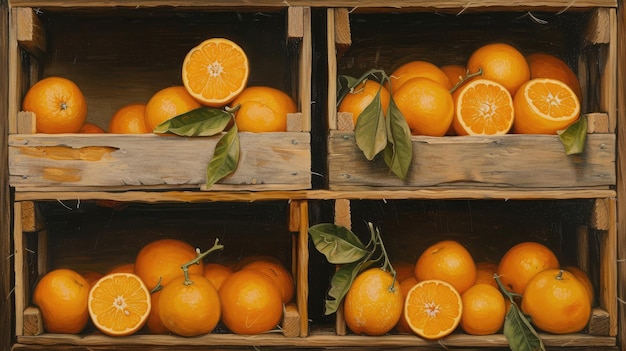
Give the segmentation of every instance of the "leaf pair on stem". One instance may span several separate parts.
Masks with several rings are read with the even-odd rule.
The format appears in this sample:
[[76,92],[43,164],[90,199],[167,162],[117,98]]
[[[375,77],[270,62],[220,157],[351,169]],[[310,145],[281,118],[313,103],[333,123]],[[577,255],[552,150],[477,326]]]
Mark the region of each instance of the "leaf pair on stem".
[[369,222],[370,242],[365,246],[354,233],[345,227],[327,223],[323,223],[309,227],[309,233],[316,248],[319,252],[325,255],[329,263],[341,265],[331,278],[330,286],[325,304],[325,315],[335,313],[357,275],[374,264],[382,263],[381,269],[390,272],[394,277],[394,283],[396,273],[392,266],[385,249],[379,229]]
[[231,108],[226,107],[224,110],[208,107],[201,107],[179,115],[163,122],[154,128],[153,133],[160,133],[175,134],[181,136],[213,136],[223,132],[232,122],[232,126],[224,133],[221,136],[215,147],[213,156],[206,169],[206,187],[209,188],[218,181],[235,171],[238,165],[240,152],[240,144],[238,130],[234,117],[234,114],[239,107],[239,104]]

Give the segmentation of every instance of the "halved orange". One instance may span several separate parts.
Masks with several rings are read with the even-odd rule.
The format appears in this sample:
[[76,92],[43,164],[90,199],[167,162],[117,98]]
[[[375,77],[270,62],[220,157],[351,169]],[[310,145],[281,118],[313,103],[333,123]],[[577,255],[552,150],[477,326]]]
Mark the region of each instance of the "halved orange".
[[461,296],[453,286],[441,280],[425,280],[416,284],[408,291],[404,307],[404,316],[411,330],[421,337],[428,339],[439,339],[448,335],[454,331],[460,322],[463,308]]
[[457,135],[500,135],[508,133],[512,126],[514,121],[514,109],[513,100],[508,90],[502,85],[494,81],[485,79],[474,79],[469,82],[464,84],[454,92],[453,96],[455,105],[455,114],[452,124],[453,128]]
[[559,80],[546,78],[534,78],[523,84],[515,95],[513,99],[515,111],[515,119],[513,128],[516,133],[533,134],[555,134],[557,131],[565,129],[579,118],[581,108],[579,100],[573,90],[566,84]]
[[249,74],[249,63],[246,54],[240,46],[231,40],[223,38],[213,38],[204,41],[189,51],[183,62],[182,69],[182,79],[185,87],[192,96],[203,105],[215,107],[221,107],[233,100],[246,86]]
[[88,304],[88,308],[91,319],[96,327],[105,334],[112,336],[124,336],[133,334],[143,327],[148,318],[151,308],[151,299],[149,291],[143,282],[137,275],[130,273],[114,273],[105,276],[96,282],[89,292]]

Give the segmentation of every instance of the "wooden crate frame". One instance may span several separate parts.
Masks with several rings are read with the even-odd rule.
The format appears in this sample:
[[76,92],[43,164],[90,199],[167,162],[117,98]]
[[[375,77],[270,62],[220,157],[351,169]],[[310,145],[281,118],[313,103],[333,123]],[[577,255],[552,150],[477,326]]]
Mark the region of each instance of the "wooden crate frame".
[[[35,114],[17,111],[20,104],[20,94],[38,79],[39,73],[46,61],[47,40],[45,26],[36,13],[49,11],[45,8],[17,7],[11,10],[12,27],[10,40],[19,45],[13,45],[10,55],[12,103],[9,114],[15,117],[9,119],[9,163],[10,185],[19,191],[38,190],[51,191],[65,188],[70,190],[193,189],[205,190],[206,168],[219,137],[177,137],[163,138],[156,135],[130,135],[108,134],[96,135],[74,134],[55,135],[36,134],[34,128]],[[210,190],[262,191],[271,190],[299,190],[311,188],[310,104],[311,96],[311,49],[310,7],[273,7],[266,11],[284,11],[287,46],[290,52],[295,52],[293,93],[301,111],[288,116],[288,131],[280,133],[241,133],[241,150],[239,166],[235,172],[217,183]],[[104,103],[99,103],[97,96],[87,97],[88,103],[96,103],[98,119],[106,118]],[[31,63],[29,67],[22,67],[21,53],[27,53]],[[210,10],[229,11],[219,7]],[[143,77],[141,71],[135,80]]]
[[[191,341],[187,338],[171,335],[156,335],[139,333],[128,337],[111,337],[100,334],[86,335],[45,333],[41,313],[38,308],[30,303],[32,289],[30,277],[33,269],[40,278],[48,271],[47,262],[48,233],[41,215],[37,209],[37,203],[33,201],[18,201],[14,203],[15,220],[14,224],[15,270],[15,295],[16,325],[15,332],[18,343],[28,345],[72,344],[85,346],[96,345],[204,345],[267,346],[276,343],[290,343],[289,339],[308,336],[308,312],[307,308],[308,292],[308,201],[304,200],[289,201],[288,230],[293,234],[291,246],[292,264],[291,268],[296,286],[294,302],[286,305],[280,327],[282,333],[267,333],[251,339],[242,335],[209,333],[195,338]],[[36,235],[36,247],[28,247],[26,235]],[[29,265],[28,255],[36,255],[37,268]]]
[[599,49],[607,56],[600,64],[599,75],[588,69],[591,59],[581,54],[578,59],[582,87],[599,88],[598,112],[587,112],[589,126],[585,151],[582,155],[567,156],[558,137],[546,135],[462,136],[429,137],[425,136],[412,136],[413,160],[406,179],[402,180],[389,171],[381,156],[368,162],[356,145],[351,115],[336,112],[338,61],[351,46],[350,12],[346,9],[336,9],[328,10],[328,121],[330,130],[328,138],[328,181],[330,190],[401,190],[423,188],[466,188],[487,187],[510,188],[610,188],[616,184],[616,103],[617,33],[616,8],[595,8],[587,10],[592,14],[584,33],[585,50]]

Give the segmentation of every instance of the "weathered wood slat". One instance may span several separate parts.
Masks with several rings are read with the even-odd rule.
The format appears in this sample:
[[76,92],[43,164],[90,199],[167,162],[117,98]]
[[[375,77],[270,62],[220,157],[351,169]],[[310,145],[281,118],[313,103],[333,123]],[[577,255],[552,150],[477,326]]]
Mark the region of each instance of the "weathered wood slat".
[[[52,135],[36,134],[31,135],[10,135],[9,140],[9,161],[10,184],[17,189],[27,188],[44,190],[59,186],[84,187],[111,187],[138,188],[144,186],[182,186],[190,188],[197,188],[206,182],[206,167],[212,156],[218,137],[195,137],[187,138],[172,136],[144,135],[135,136],[123,135]],[[310,168],[310,137],[308,133],[240,133],[241,151],[238,170],[219,183],[241,190],[259,190],[270,187],[284,190],[305,189],[310,188],[311,181]]]
[[498,137],[412,137],[414,155],[407,179],[403,181],[390,172],[380,156],[369,162],[356,146],[353,133],[331,131],[328,141],[329,159],[329,181],[331,189],[339,189],[343,186],[368,186],[390,188],[398,188],[465,185],[470,186],[515,187],[548,187],[561,188],[603,186],[615,185],[615,135],[611,134],[588,135],[584,153],[580,155],[566,156],[560,141],[557,136],[537,135],[509,135]]
[[[390,8],[413,7],[420,7],[428,9],[439,8],[508,7],[533,8],[569,8],[592,7],[617,7],[617,0],[583,1],[554,0],[534,1],[518,1],[492,0],[476,2],[460,1],[438,1],[420,0],[398,1],[370,0],[361,1],[355,0],[327,0],[323,1],[295,0],[288,3],[281,0],[263,0],[261,1],[254,1],[253,6],[307,6],[330,7],[360,7],[364,8],[371,7]],[[141,6],[149,7],[154,6],[172,6],[172,2],[165,0],[118,0],[114,1],[80,0],[70,2],[57,0],[13,0],[12,6],[55,7],[79,7],[126,6],[130,7]],[[247,0],[222,0],[211,2],[211,6],[250,6],[251,2]],[[207,6],[207,1],[195,0],[176,1],[176,6]]]

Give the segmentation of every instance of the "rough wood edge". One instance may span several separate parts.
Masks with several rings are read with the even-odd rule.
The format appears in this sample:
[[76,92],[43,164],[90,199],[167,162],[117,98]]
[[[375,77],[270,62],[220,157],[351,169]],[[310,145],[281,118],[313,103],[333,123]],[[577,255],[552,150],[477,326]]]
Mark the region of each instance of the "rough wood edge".
[[608,114],[604,113],[590,113],[585,115],[587,119],[588,124],[587,129],[587,133],[592,134],[605,134],[610,132],[610,125],[609,118]]
[[590,221],[590,226],[595,229],[605,231],[609,230],[610,226],[610,210],[609,212],[610,204],[609,199],[598,199],[594,201],[594,203]]
[[598,336],[610,336],[610,316],[608,312],[602,309],[598,308],[593,308],[591,317],[589,322],[587,326],[587,331],[589,335]]
[[303,11],[303,7],[295,6],[293,7],[289,7],[287,11],[287,39],[301,39],[304,35]]
[[24,311],[23,321],[24,321],[23,329],[24,331],[24,335],[34,336],[42,334],[45,332],[43,325],[43,319],[40,311],[38,307],[32,306],[28,306]]
[[22,209],[21,202],[15,202],[13,206],[14,220],[13,240],[14,250],[14,264],[15,284],[14,288],[15,304],[15,309],[16,313],[15,320],[15,335],[24,335],[24,325],[23,312],[27,306],[28,300],[27,292],[28,288],[27,284],[28,280],[28,268],[26,262],[23,231],[21,225]]
[[28,52],[32,55],[38,58],[45,56],[47,49],[47,42],[45,29],[38,16],[32,8],[24,7],[13,8],[16,15],[17,27],[17,40],[20,47]]
[[349,14],[349,10],[346,8],[336,8],[334,11],[334,25],[335,23],[334,31],[336,54],[337,60],[339,60],[352,44]]
[[287,116],[287,129],[286,127],[287,132],[302,132],[305,130],[305,126],[303,115],[303,113],[299,112],[301,113],[288,113]]
[[40,212],[38,207],[34,201],[23,201],[22,204],[22,227],[24,232],[37,232],[45,228],[45,220],[42,216]]
[[300,201],[300,221],[299,219],[300,227],[298,241],[298,254],[296,255],[297,265],[297,271],[298,283],[296,287],[297,295],[298,310],[300,321],[300,328],[299,326],[300,337],[307,337],[309,332],[308,321],[308,298],[309,292],[308,288],[309,274],[309,252],[308,247],[309,243],[308,239],[309,219],[309,209],[307,201]]
[[337,130],[337,110],[336,106],[337,96],[336,92],[337,86],[336,87],[337,71],[337,61],[335,39],[335,9],[327,9],[327,26],[326,30],[327,34],[327,80],[328,87],[327,90],[327,102],[326,106],[327,110],[327,123],[330,130]]
[[285,337],[293,338],[299,336],[300,332],[300,317],[297,308],[295,304],[288,304],[284,306],[283,319],[281,323],[281,328]]
[[311,85],[313,70],[312,66],[313,58],[313,45],[311,20],[311,9],[308,7],[304,7],[302,16],[303,32],[300,55],[299,72],[299,86],[298,84],[300,103],[300,109],[302,112],[302,122],[301,131],[306,132],[310,132],[312,123],[311,105],[312,103],[312,83]]
[[337,130],[342,131],[351,132],[349,131],[354,131],[355,127],[355,126],[352,113],[346,112],[337,112]]
[[34,112],[24,111],[19,111],[17,114],[17,134],[36,134],[36,115]]
[[587,226],[579,226],[575,229],[577,230],[576,237],[577,253],[577,260],[576,264],[579,269],[588,274],[589,272],[589,238],[589,232]]
[[584,40],[589,43],[594,45],[597,44],[605,44],[609,43],[611,37],[610,30],[610,18],[609,9],[603,8],[598,8],[593,10],[593,14],[590,19],[585,28],[583,35]]
[[301,226],[300,220],[301,218],[301,214],[300,212],[301,210],[299,201],[290,201],[289,204],[289,231],[292,232],[298,232]]

